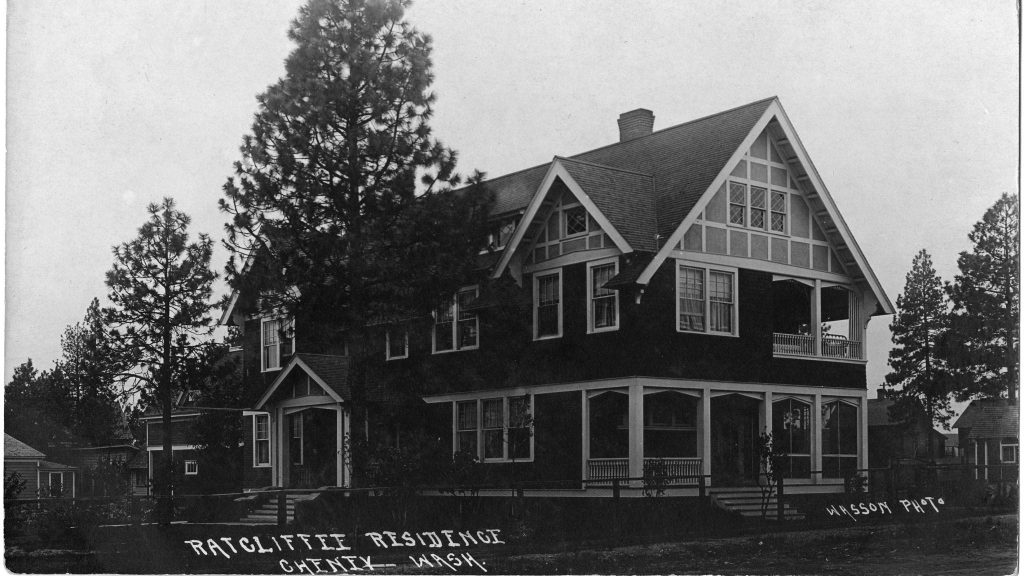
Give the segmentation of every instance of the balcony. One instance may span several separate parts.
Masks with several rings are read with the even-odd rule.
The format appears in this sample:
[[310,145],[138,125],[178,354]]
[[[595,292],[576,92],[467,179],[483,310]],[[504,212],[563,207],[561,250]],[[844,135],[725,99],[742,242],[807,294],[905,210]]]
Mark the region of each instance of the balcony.
[[773,351],[775,356],[787,356],[853,360],[863,360],[863,342],[851,340],[843,336],[826,335],[822,337],[821,346],[817,346],[813,335],[779,333],[773,333]]

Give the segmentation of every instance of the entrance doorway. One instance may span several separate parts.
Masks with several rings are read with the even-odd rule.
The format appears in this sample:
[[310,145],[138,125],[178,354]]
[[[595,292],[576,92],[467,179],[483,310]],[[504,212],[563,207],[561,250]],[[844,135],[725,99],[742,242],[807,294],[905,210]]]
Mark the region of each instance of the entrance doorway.
[[333,410],[311,408],[290,414],[286,418],[287,449],[285,454],[288,465],[288,488],[314,488],[337,485],[337,412]]
[[729,394],[711,399],[711,465],[712,483],[717,486],[744,485],[756,484],[759,471],[759,461],[757,453],[757,445],[760,401],[737,394]]

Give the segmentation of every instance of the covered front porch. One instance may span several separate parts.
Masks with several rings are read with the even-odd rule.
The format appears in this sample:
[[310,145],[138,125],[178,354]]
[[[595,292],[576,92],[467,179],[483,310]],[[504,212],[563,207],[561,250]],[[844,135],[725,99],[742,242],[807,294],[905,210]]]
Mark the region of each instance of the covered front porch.
[[302,489],[351,486],[351,471],[346,442],[351,426],[351,417],[346,393],[347,358],[335,356],[300,354],[294,356],[264,393],[255,408],[266,415],[257,417],[253,439],[257,463],[265,460],[271,469],[271,481],[275,487]]
[[582,390],[582,477],[587,488],[609,487],[613,480],[622,480],[621,485],[639,487],[646,472],[671,477],[671,486],[694,487],[704,481],[704,486],[755,486],[762,471],[758,453],[759,435],[770,431],[785,453],[782,471],[788,485],[842,485],[844,477],[866,467],[866,394],[862,391],[824,391],[819,388],[788,386],[766,390],[749,385],[721,383],[702,386],[637,378],[629,385]]

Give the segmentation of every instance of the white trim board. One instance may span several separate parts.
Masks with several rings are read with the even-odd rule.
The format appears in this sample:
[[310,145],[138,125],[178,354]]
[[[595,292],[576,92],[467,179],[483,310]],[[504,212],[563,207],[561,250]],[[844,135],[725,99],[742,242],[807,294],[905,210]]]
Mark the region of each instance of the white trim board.
[[345,401],[335,392],[310,368],[297,355],[293,357],[262,396],[252,409],[257,410],[261,410],[265,404],[296,365],[300,366],[312,380],[316,382],[335,402],[341,403]]

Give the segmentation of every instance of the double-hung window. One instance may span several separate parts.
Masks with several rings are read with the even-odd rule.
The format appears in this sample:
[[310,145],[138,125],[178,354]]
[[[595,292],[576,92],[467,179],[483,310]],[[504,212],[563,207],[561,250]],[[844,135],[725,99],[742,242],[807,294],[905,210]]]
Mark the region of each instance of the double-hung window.
[[732,270],[724,270],[687,266],[680,263],[677,270],[677,311],[679,331],[731,335],[735,335],[737,331],[736,304],[736,272]]
[[1019,448],[1017,443],[1011,443],[1004,441],[1000,441],[1000,460],[1002,464],[1013,463],[1017,463],[1019,459]]
[[617,274],[617,260],[608,261],[599,261],[588,264],[588,293],[589,297],[588,316],[588,331],[592,333],[618,329],[618,291],[611,289],[605,288],[605,284]]
[[294,354],[294,322],[290,320],[281,318],[264,318],[261,323],[261,370],[265,372],[280,369],[283,354]]
[[253,467],[259,467],[270,466],[270,425],[269,414],[255,414],[253,420],[253,435],[254,439],[253,450]]
[[198,465],[197,460],[185,460],[184,464],[185,468],[184,475],[198,475]]
[[539,339],[560,337],[562,333],[562,306],[561,269],[550,272],[534,274],[534,295],[533,300],[534,322],[534,338]]
[[433,353],[461,350],[476,349],[479,345],[479,319],[477,313],[472,310],[472,305],[479,296],[479,288],[475,286],[461,289],[455,295],[445,298],[435,312],[435,319],[433,331]]
[[403,359],[408,357],[408,330],[404,328],[393,327],[389,327],[386,333],[386,359],[389,360]]
[[493,461],[528,460],[532,459],[532,396],[526,395],[513,397],[499,397],[455,402],[454,441],[455,452],[461,452],[483,461]]

